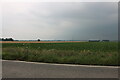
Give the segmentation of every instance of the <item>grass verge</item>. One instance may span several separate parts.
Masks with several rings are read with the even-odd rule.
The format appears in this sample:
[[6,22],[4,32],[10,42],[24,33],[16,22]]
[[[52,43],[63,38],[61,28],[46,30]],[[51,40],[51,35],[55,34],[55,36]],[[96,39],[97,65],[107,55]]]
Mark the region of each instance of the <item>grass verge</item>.
[[79,64],[96,65],[119,65],[118,62],[118,56],[117,47],[117,43],[109,42],[105,43],[90,43],[86,42],[84,43],[53,43],[49,44],[43,43],[28,43],[24,44],[18,43],[5,43],[3,44],[2,53],[2,58],[6,60],[21,60],[25,61],[40,62],[52,63],[73,64]]

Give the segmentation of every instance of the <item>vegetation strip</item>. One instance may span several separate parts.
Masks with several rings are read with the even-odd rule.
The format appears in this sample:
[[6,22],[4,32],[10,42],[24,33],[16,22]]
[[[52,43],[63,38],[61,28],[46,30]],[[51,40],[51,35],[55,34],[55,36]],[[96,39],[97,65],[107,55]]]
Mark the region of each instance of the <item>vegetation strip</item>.
[[73,64],[90,65],[108,65],[115,66],[119,65],[118,58],[118,43],[116,42],[82,42],[78,42],[74,43],[71,42],[67,43],[2,43],[2,58],[6,60],[20,60],[24,61],[41,62],[51,63],[68,64]]

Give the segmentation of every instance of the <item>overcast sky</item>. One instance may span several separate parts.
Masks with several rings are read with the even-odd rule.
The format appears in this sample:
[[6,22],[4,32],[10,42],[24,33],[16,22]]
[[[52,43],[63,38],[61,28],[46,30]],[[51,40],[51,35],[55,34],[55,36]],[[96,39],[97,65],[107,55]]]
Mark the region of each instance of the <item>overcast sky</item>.
[[68,40],[72,39],[77,40],[99,39],[105,39],[116,40],[118,36],[118,3],[108,2],[101,2],[103,3],[97,2],[41,2],[37,3],[37,2],[32,3],[28,2],[10,2],[12,3],[7,2],[5,3],[4,3],[2,7],[3,17],[2,19],[3,23],[3,30],[2,28],[3,33],[2,36],[5,37],[11,37],[15,39],[21,39],[19,40],[26,39],[30,39],[30,40],[39,38],[44,40],[47,39],[56,39]]

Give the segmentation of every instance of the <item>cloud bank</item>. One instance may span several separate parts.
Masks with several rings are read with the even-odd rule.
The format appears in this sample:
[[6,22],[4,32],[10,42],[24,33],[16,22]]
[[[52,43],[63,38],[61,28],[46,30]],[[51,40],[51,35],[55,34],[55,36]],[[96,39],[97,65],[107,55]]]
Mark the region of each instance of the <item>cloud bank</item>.
[[118,36],[118,7],[117,3],[109,2],[82,2],[55,2],[45,2],[33,3],[23,2],[19,3],[15,2],[8,2],[4,3],[2,7],[3,13],[3,20],[2,18],[3,24],[3,37],[12,37],[16,39],[38,39],[36,38],[45,39],[59,39],[68,40],[72,39],[77,40],[99,39],[105,39],[116,40]]

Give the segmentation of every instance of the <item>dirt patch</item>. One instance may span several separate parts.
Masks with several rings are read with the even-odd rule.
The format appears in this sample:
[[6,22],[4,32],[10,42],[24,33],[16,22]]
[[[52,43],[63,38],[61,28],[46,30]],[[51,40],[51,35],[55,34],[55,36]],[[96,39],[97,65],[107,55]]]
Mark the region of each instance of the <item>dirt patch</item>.
[[75,42],[82,42],[80,41],[0,41],[0,43],[62,43]]

